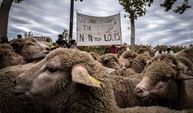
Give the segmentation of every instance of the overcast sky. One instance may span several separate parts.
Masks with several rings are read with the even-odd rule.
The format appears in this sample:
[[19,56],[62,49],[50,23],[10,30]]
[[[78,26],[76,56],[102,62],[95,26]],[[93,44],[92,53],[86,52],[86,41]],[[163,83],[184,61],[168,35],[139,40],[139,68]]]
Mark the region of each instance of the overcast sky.
[[[10,39],[20,33],[20,34],[31,31],[35,35],[42,36],[47,36],[52,37],[54,41],[57,39],[57,35],[62,32],[64,28],[69,28],[69,20],[70,4],[70,0],[25,0],[20,4],[13,4],[10,13],[8,32],[8,35]],[[165,12],[161,7],[160,9],[159,3],[154,3],[152,7],[147,9],[148,10],[145,16],[141,17],[137,20],[135,24],[136,30],[136,44],[150,44],[154,46],[158,44],[177,45],[184,45],[193,44],[193,8],[186,11],[183,15],[175,14],[172,12]],[[75,12],[77,11],[88,15],[97,16],[107,16],[115,14],[121,11],[122,32],[123,42],[130,44],[130,22],[128,18],[124,18],[125,13],[123,7],[119,4],[118,0],[85,0],[82,2],[79,1],[75,2]],[[76,20],[74,22],[74,38],[76,33]],[[190,1],[193,7],[192,0]],[[74,15],[75,19],[76,13]]]

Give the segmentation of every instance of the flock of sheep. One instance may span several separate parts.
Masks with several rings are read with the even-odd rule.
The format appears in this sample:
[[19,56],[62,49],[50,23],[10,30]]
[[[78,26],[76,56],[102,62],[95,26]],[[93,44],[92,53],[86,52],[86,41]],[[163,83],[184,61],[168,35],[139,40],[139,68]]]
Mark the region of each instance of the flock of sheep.
[[152,58],[147,50],[139,54],[133,51],[125,49],[123,53],[119,55],[114,54],[110,54],[99,55],[93,52],[89,52],[73,49],[69,49],[59,48],[51,51],[50,46],[47,44],[40,42],[32,38],[12,40],[9,44],[2,44],[0,47],[0,113],[146,113],[191,113],[193,106],[193,46],[187,48],[173,55],[165,54]]

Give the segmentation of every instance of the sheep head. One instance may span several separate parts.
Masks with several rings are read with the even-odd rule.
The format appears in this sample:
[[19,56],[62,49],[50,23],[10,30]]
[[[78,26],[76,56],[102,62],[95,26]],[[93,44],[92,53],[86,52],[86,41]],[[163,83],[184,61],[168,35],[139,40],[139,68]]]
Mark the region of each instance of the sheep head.
[[131,68],[137,72],[137,73],[141,73],[144,69],[149,60],[151,60],[151,55],[150,57],[149,52],[144,52],[146,53],[139,54],[132,62]]
[[15,91],[19,96],[21,99],[26,98],[46,100],[50,100],[52,99],[58,94],[62,92],[68,92],[69,87],[71,87],[73,83],[74,84],[80,84],[85,85],[91,87],[100,87],[101,82],[100,77],[104,75],[104,71],[101,65],[94,60],[88,53],[79,51],[80,50],[62,49],[57,49],[53,51],[44,59],[27,71],[21,74],[17,79],[17,83]]
[[33,60],[35,59],[44,58],[46,55],[47,54],[49,53],[50,48],[46,45],[38,41],[34,38],[26,38],[24,39],[16,39],[12,41],[10,42],[12,43],[10,43],[12,47],[13,47],[15,51],[25,58],[28,62]]
[[132,64],[133,59],[137,57],[139,55],[133,51],[129,50],[128,50],[124,52],[123,52],[121,56],[120,55],[119,60],[123,66],[124,65],[126,68],[130,68]]
[[24,58],[15,52],[12,47],[8,44],[3,44],[2,46],[1,44],[0,51],[0,68],[2,68],[8,66],[20,64],[24,64],[25,62]]
[[149,99],[153,99],[159,101],[165,101],[167,102],[176,101],[178,97],[179,91],[179,87],[182,86],[184,80],[188,80],[193,79],[193,77],[184,74],[177,64],[171,63],[171,61],[167,61],[161,60],[163,61],[155,61],[150,64],[146,69],[143,74],[144,76],[140,83],[137,85],[135,89],[135,93],[137,97],[143,100]]
[[99,59],[98,61],[104,66],[109,68],[118,69],[121,67],[121,64],[118,59],[116,55],[111,53],[107,53],[109,54],[102,55]]

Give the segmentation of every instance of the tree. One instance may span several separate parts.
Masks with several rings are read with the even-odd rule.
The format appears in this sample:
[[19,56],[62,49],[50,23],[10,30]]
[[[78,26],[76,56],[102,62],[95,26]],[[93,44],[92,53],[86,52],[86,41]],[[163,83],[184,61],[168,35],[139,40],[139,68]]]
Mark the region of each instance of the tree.
[[162,8],[163,6],[165,9],[165,11],[170,11],[168,10],[174,9],[172,10],[176,13],[183,14],[186,9],[191,8],[191,6],[189,4],[189,0],[183,0],[183,2],[174,8],[172,8],[174,4],[175,4],[177,0],[165,0],[164,3],[160,4]]
[[131,28],[131,45],[132,49],[134,49],[133,46],[134,48],[135,40],[135,20],[139,17],[144,16],[146,12],[146,6],[152,6],[150,5],[154,2],[153,1],[147,0],[119,0],[119,3],[123,6],[125,10],[125,11],[129,14],[124,17],[128,16],[130,20]]
[[9,13],[12,3],[15,1],[15,3],[21,3],[23,0],[0,0],[0,38],[4,37],[2,36],[7,36],[7,32],[8,24]]
[[[134,46],[135,42],[135,19],[136,21],[138,17],[144,16],[146,12],[146,8],[147,6],[149,7],[153,4],[154,0],[119,0],[119,3],[123,6],[125,10],[125,11],[129,14],[124,17],[128,16],[130,20],[131,28],[131,47]],[[172,10],[176,13],[183,14],[186,9],[191,8],[191,6],[189,4],[189,0],[183,0],[182,4],[180,4],[177,6],[173,8],[173,6],[176,2],[178,0],[166,0],[161,4],[159,5],[165,9],[165,11],[170,11],[168,10],[174,9]]]
[[33,34],[30,30],[29,32],[24,32],[24,36],[26,37],[30,37],[34,35]]
[[64,40],[69,41],[69,30],[65,28],[64,27],[64,32],[63,30],[62,34],[64,38]]

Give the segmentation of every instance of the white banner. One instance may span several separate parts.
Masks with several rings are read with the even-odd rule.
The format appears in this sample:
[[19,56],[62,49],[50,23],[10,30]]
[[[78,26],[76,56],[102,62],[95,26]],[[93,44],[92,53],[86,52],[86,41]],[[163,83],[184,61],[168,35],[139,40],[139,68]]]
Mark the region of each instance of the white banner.
[[118,45],[116,44],[121,44],[122,40],[121,31],[121,26],[120,13],[118,14],[106,17],[98,17],[90,16],[78,13],[77,14],[77,39],[76,39],[78,47],[79,46],[97,45],[114,45],[112,44]]

